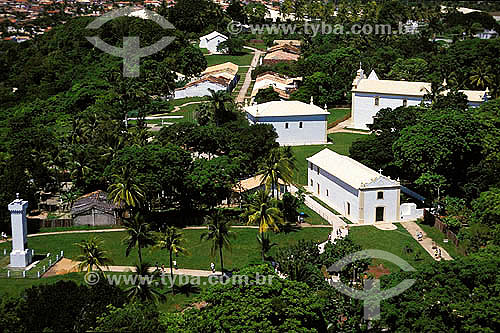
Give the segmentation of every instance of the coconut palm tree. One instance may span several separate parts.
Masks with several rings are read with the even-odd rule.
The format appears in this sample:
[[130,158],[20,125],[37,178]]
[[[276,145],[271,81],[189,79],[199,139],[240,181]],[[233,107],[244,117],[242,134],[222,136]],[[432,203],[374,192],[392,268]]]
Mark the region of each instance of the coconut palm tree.
[[113,262],[108,256],[107,251],[103,250],[103,241],[96,237],[92,237],[88,240],[84,240],[74,244],[80,248],[82,253],[76,259],[81,262],[78,266],[80,271],[87,270],[87,272],[91,272],[95,266],[102,273],[102,267],[106,267]]
[[160,276],[159,272],[152,270],[152,266],[148,263],[142,263],[142,262],[135,265],[136,278],[133,285],[124,290],[131,301],[133,301],[138,299],[143,302],[151,301],[156,303],[159,301],[164,301],[166,298],[164,294],[157,290],[156,286],[161,286],[162,284],[158,280]]
[[493,81],[493,79],[490,74],[491,70],[492,69],[483,65],[479,65],[481,66],[476,67],[472,73],[471,72],[470,80],[471,84],[483,89],[491,85]]
[[185,241],[182,232],[177,228],[173,226],[168,226],[165,231],[158,236],[156,243],[154,247],[161,250],[165,249],[169,251],[171,281],[173,281],[173,254],[187,254],[188,252],[186,248],[182,247],[182,245]]
[[127,168],[122,168],[122,174],[114,174],[113,177],[116,181],[108,187],[108,197],[113,200],[114,203],[120,205],[124,205],[127,207],[140,207],[142,201],[145,197],[144,193],[141,188],[136,181]]
[[128,257],[131,251],[134,247],[138,248],[139,263],[142,263],[142,249],[151,246],[155,245],[153,234],[150,230],[149,224],[145,223],[143,216],[138,212],[131,218],[125,220],[124,225],[127,231],[127,237],[123,241],[126,246],[126,256]]
[[257,239],[261,247],[261,250],[262,258],[265,262],[265,256],[271,249],[273,247],[278,245],[277,243],[271,242],[270,237],[265,235],[267,234],[265,233],[261,233],[257,235]]
[[279,182],[283,181],[286,185],[292,182],[293,175],[295,167],[294,159],[293,155],[287,155],[290,153],[285,150],[277,148],[278,149],[273,149],[263,163],[257,175],[263,175],[261,184],[266,184],[266,189],[274,195],[275,193],[277,198],[279,194]]
[[243,217],[247,219],[247,224],[255,224],[259,225],[259,233],[261,234],[271,229],[276,232],[279,232],[279,225],[283,223],[282,213],[276,206],[276,200],[270,197],[268,191],[257,191],[252,201],[248,205]]
[[212,214],[207,217],[208,226],[208,230],[201,235],[200,240],[206,240],[212,242],[211,249],[211,255],[214,256],[216,255],[217,251],[219,252],[222,276],[224,276],[223,249],[231,250],[230,238],[234,238],[235,234],[230,230],[231,226],[230,220],[224,214],[221,209],[215,209]]
[[226,92],[221,90],[217,91],[215,91],[211,89],[208,90],[212,94],[209,96],[209,100],[211,103],[214,111],[214,115],[215,121],[217,126],[219,126],[226,112],[228,112],[226,109],[225,103],[228,102],[232,101],[231,96]]

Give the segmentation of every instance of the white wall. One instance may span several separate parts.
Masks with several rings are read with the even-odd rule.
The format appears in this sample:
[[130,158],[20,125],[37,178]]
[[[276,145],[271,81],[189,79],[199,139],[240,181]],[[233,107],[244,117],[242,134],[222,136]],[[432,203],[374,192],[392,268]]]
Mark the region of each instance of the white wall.
[[[384,207],[384,222],[392,222],[399,221],[400,218],[398,210],[400,192],[399,188],[381,188],[377,189],[376,188],[372,189],[362,189],[364,201],[363,209],[364,223],[367,224],[375,223],[376,217],[376,207]],[[377,199],[377,192],[383,192],[383,199]]]
[[[281,145],[298,145],[323,144],[327,142],[327,126],[326,115],[302,116],[263,117],[254,118],[253,116],[247,113],[247,117],[250,123],[265,123],[273,125],[278,135],[277,142]],[[298,125],[302,122],[302,128]],[[286,124],[288,124],[288,128],[286,128]]]
[[[320,169],[318,175],[318,167],[309,162],[308,163],[308,186],[317,197],[353,222],[357,223],[359,219],[359,205],[358,190],[346,184],[334,176],[328,173],[324,170]],[[350,202],[350,215],[347,214],[347,202]],[[318,183],[320,188],[319,195],[318,192]],[[313,169],[311,171],[311,165]]]
[[226,91],[227,88],[217,84],[210,82],[203,82],[197,85],[191,86],[185,89],[177,90],[174,93],[174,99],[177,99],[190,97],[194,97],[211,96],[209,89],[216,91],[222,90]]
[[208,49],[211,53],[216,53],[221,52],[217,50],[218,45],[223,42],[227,40],[227,38],[223,36],[218,36],[208,41],[205,39],[201,39],[200,42],[199,47]]
[[[419,97],[388,95],[380,95],[368,93],[362,93],[354,92],[352,100],[353,105],[352,108],[352,115],[354,128],[367,130],[368,128],[366,124],[373,124],[373,118],[380,109],[386,108],[390,108],[394,109],[403,105],[403,100],[407,98],[407,106],[415,106],[420,104],[423,99]],[[375,97],[379,96],[379,105],[375,106]]]

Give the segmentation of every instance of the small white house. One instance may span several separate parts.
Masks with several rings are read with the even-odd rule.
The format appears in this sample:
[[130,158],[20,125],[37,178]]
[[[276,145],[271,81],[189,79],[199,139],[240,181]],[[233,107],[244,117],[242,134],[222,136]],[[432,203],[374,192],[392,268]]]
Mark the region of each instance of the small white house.
[[281,145],[304,145],[323,144],[327,143],[327,117],[330,113],[313,104],[309,104],[298,101],[272,101],[266,103],[244,107],[248,121],[252,124],[260,123],[271,124],[275,129],[278,136],[277,142]]
[[281,99],[290,99],[290,94],[298,88],[298,83],[302,81],[302,77],[291,78],[274,72],[266,72],[259,75],[256,79],[251,95],[251,100],[253,101],[259,90],[264,89],[271,87],[278,93]]
[[[353,128],[367,130],[367,125],[373,123],[373,118],[379,110],[386,108],[390,108],[394,109],[398,107],[413,106],[419,105],[423,101],[424,95],[431,93],[431,83],[388,80],[380,80],[374,70],[367,78],[362,69],[360,67],[352,84],[352,112]],[[469,107],[475,107],[488,100],[488,91],[458,90],[467,96]],[[445,80],[442,85],[447,85]],[[443,92],[445,95],[448,91]]]
[[229,39],[228,38],[228,37],[216,31],[213,31],[213,32],[207,35],[200,37],[200,40],[199,47],[207,49],[210,53],[221,53],[218,49],[219,44]]
[[399,182],[391,179],[346,156],[337,153],[329,149],[325,149],[306,159],[308,163],[308,188],[313,194],[354,223],[371,224],[378,222],[391,222],[415,219],[424,211],[416,210],[411,203],[409,208],[400,204],[400,197],[401,187]]

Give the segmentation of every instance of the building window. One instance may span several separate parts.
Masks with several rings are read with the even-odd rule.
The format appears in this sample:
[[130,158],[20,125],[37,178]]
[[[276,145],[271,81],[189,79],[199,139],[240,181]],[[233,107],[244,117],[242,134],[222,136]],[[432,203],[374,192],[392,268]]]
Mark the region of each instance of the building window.
[[350,207],[351,209],[350,205],[350,204],[351,203],[347,202],[347,215],[350,215],[350,209],[351,211]]
[[299,128],[303,128],[303,122],[299,122]]
[[377,199],[384,199],[384,193],[383,191],[379,191],[378,193],[377,191]]
[[379,97],[375,97],[374,102],[375,106],[379,106]]
[[408,100],[406,99],[404,99],[403,102],[403,107],[407,107]]
[[287,123],[285,123],[285,129],[288,129],[289,128],[289,124]]
[[312,171],[313,169],[313,165],[310,161],[309,163],[309,166]]
[[320,169],[321,168],[317,167],[317,172],[318,176],[320,173]]
[[329,192],[327,188],[326,191],[326,196],[329,196]]
[[312,179],[310,181],[310,186],[313,187],[314,183]]
[[320,195],[320,185],[321,184],[317,183],[317,194]]

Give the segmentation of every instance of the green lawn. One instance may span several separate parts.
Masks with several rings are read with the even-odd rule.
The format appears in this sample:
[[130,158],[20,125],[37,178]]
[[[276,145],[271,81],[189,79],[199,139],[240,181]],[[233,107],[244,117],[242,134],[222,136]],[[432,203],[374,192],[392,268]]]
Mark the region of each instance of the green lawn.
[[205,57],[207,61],[208,66],[211,66],[224,63],[226,62],[230,62],[240,66],[246,65],[250,65],[253,57],[253,55],[250,50],[245,50],[243,54],[241,55],[236,56],[232,55],[222,55],[218,54],[214,55],[208,55]]
[[311,224],[318,225],[330,225],[327,221],[314,211],[304,204],[299,207],[298,211],[301,212],[305,213],[304,222]]
[[350,114],[351,110],[349,109],[329,109],[330,114],[327,118],[327,123],[332,123],[338,120],[343,118],[349,114]]
[[328,134],[328,139],[332,142],[331,144],[319,145],[293,146],[292,150],[297,161],[297,167],[298,169],[294,177],[295,182],[303,185],[307,185],[307,163],[306,158],[309,157],[326,148],[330,149],[340,154],[348,155],[350,146],[351,146],[353,141],[363,137],[363,134],[345,133]]
[[[353,241],[361,246],[364,250],[371,249],[383,250],[391,253],[405,260],[414,267],[424,264],[429,264],[435,261],[402,226],[396,223],[398,229],[389,231],[380,230],[373,226],[350,227],[349,234]],[[392,272],[398,271],[400,270],[396,264],[380,259],[373,259],[372,263],[377,265],[381,263]],[[408,255],[405,251],[405,246],[411,248],[413,252]],[[415,260],[415,254],[419,252],[421,260]]]
[[463,255],[459,253],[457,249],[455,246],[451,241],[451,239],[448,243],[444,243],[443,240],[447,237],[442,232],[432,226],[420,223],[417,223],[432,240],[436,242],[437,245],[442,247],[443,248],[454,258],[462,257]]
[[[260,251],[256,238],[258,229],[233,229],[236,237],[232,242],[232,252],[224,251],[225,266],[229,269],[241,268],[251,263],[260,262]],[[73,244],[91,237],[92,233],[80,233],[76,234],[66,234],[34,237],[28,240],[29,247],[35,249],[36,253],[55,253],[64,250],[65,257],[75,259],[79,253],[79,249]],[[208,270],[211,261],[216,260],[210,257],[210,244],[205,241],[200,243],[200,237],[204,230],[183,230],[186,240],[186,246],[191,253],[191,256],[182,256],[177,259],[179,268],[201,269]],[[137,250],[132,251],[129,257],[125,257],[125,248],[121,241],[126,236],[126,232],[110,232],[95,235],[103,240],[105,249],[113,260],[113,265],[132,265],[137,262]],[[271,234],[271,239],[282,247],[295,243],[300,239],[323,241],[327,238],[329,228],[305,228],[297,232],[286,234]],[[157,263],[168,265],[168,253],[164,251],[145,249],[143,253],[144,260],[153,264]],[[10,253],[10,243],[1,243],[0,252],[3,256],[3,249],[7,248]],[[271,255],[277,250],[276,246],[272,251]]]

